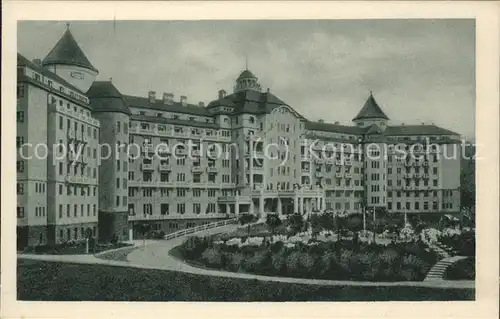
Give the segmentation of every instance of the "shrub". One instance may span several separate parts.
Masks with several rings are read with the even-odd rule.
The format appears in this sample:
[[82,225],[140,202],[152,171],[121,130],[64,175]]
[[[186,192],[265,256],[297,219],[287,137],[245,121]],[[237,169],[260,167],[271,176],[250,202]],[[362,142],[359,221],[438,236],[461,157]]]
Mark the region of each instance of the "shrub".
[[244,225],[250,223],[254,221],[254,215],[247,213],[243,213],[245,214],[241,214],[238,220],[241,225]]
[[203,253],[202,255],[202,259],[206,264],[207,265],[211,267],[220,267],[222,264],[222,257],[221,253],[217,250],[213,248],[207,248]]
[[208,242],[205,238],[201,238],[196,236],[192,237],[189,237],[184,243],[181,247],[181,252],[183,256],[184,257],[190,259],[194,259],[199,257],[208,247]]
[[401,267],[401,274],[404,280],[412,281],[423,280],[426,274],[430,267],[415,255],[409,255],[402,258]]
[[241,267],[242,265],[245,261],[245,257],[243,254],[239,253],[234,253],[236,254],[228,254],[229,257],[225,267],[230,271],[236,272],[241,271]]
[[244,261],[243,267],[246,271],[250,272],[267,274],[268,272],[272,270],[271,255],[266,250],[262,250],[256,252],[249,258]]
[[273,243],[272,243],[270,247],[270,251],[273,253],[277,253],[283,248],[284,244],[282,241],[277,241]]

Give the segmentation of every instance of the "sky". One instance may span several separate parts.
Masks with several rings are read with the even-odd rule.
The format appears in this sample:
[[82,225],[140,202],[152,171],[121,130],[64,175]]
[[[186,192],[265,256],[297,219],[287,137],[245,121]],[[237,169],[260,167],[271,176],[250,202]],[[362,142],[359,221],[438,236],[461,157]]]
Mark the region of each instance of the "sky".
[[[174,21],[70,21],[70,30],[89,60],[99,71],[98,80],[111,80],[121,93],[146,97],[149,91],[155,91],[160,99],[163,92],[174,93],[176,99],[185,94],[189,103],[209,102],[217,98],[218,90],[232,91],[236,79],[248,60],[248,68],[258,77],[263,90],[269,90],[309,120],[322,120],[349,125],[372,91],[375,99],[390,119],[390,124],[435,124],[456,132],[470,139],[475,137],[475,20],[442,20],[332,20]],[[18,23],[18,52],[30,59],[44,58],[66,30],[66,21],[24,21]]]

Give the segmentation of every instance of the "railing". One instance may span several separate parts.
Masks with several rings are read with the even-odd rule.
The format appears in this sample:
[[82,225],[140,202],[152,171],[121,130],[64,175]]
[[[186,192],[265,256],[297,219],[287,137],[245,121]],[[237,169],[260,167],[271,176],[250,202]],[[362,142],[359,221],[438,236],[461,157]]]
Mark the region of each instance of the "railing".
[[239,219],[235,218],[231,219],[214,222],[207,224],[185,229],[169,234],[164,237],[167,241],[168,240],[188,235],[197,232],[209,229],[211,229],[237,223]]
[[211,140],[223,142],[230,142],[232,137],[228,137],[220,135],[195,134],[180,132],[176,132],[172,130],[165,130],[163,131],[159,129],[145,129],[138,126],[132,126],[129,131],[132,134],[142,134],[168,137],[175,138],[198,139],[202,138],[205,140]]
[[162,171],[171,171],[172,169],[171,165],[165,164],[160,164],[159,166],[159,170]]

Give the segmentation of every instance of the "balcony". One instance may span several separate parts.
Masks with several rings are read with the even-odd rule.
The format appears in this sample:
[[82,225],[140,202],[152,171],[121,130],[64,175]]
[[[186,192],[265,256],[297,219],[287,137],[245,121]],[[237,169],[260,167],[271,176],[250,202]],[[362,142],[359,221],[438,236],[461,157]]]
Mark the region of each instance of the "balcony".
[[194,157],[199,157],[201,153],[200,150],[192,150],[191,155]]
[[167,164],[160,164],[159,166],[159,170],[164,172],[165,171],[171,171],[172,169],[171,165]]
[[87,135],[89,134],[82,134],[82,141],[87,144],[90,142],[91,139],[92,138]]
[[345,165],[350,166],[352,165],[352,161],[348,160],[344,162]]
[[333,165],[335,162],[335,160],[330,158],[325,160],[326,164],[331,165]]
[[177,148],[175,151],[175,154],[178,156],[185,156],[187,153],[186,149],[181,148]]
[[154,170],[153,165],[152,163],[146,164],[147,163],[142,163],[141,166],[141,170],[144,171],[152,171]]
[[71,162],[79,161],[80,160],[76,152],[68,151],[67,156],[68,161]]
[[141,151],[144,153],[152,153],[154,151],[153,144],[143,144],[141,148]]
[[345,178],[352,178],[352,173],[345,173]]
[[422,173],[422,177],[425,179],[429,179],[429,174],[424,173],[423,175]]
[[206,173],[213,174],[218,173],[218,168],[214,167],[207,167],[206,171],[208,172]]
[[421,174],[417,173],[415,173],[414,176],[414,178],[418,178],[417,179],[421,177]]
[[318,178],[322,178],[324,177],[324,173],[320,171],[316,171],[315,173],[315,177]]
[[191,168],[191,172],[194,173],[202,173],[202,168],[199,166],[194,166]]
[[341,160],[337,160],[336,159],[335,164],[339,166],[342,165],[342,161]]
[[68,139],[73,140],[76,138],[76,134],[74,130],[73,129],[69,129],[67,133],[67,135]]
[[81,162],[84,164],[89,164],[91,159],[89,156],[83,155],[85,156],[81,156]]
[[343,174],[338,172],[336,174],[335,172],[335,177],[338,178],[342,178],[343,176]]
[[301,172],[304,173],[309,173],[310,172],[310,168],[309,167],[305,168],[307,167],[303,167],[302,169],[301,167]]
[[264,170],[263,166],[253,166],[253,172],[255,172],[262,173]]
[[91,179],[89,177],[77,176],[66,176],[66,179],[65,179],[67,183],[76,184],[89,184],[91,183]]
[[429,162],[428,161],[424,161],[423,164],[423,166],[429,166]]

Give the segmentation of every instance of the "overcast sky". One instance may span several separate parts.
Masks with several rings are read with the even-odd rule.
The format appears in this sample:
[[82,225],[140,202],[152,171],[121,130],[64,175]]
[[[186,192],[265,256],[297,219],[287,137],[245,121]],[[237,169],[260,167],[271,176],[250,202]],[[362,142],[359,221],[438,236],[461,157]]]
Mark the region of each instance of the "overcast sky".
[[[164,21],[71,22],[70,30],[90,61],[100,72],[98,79],[106,80],[112,77],[115,85],[122,93],[146,97],[149,90],[155,90],[160,97],[163,92],[174,93],[176,99],[185,94],[191,103],[208,102],[216,98],[219,88],[232,92],[235,79],[245,67],[245,57],[248,56],[248,67],[258,78],[264,91],[269,87],[272,92],[310,120],[322,118],[326,121],[348,124],[362,107],[371,89],[376,100],[394,124],[409,124],[434,123],[469,137],[474,137],[475,99],[475,29],[473,20],[311,20],[305,21]],[[65,22],[20,22],[18,28],[18,52],[30,59],[45,57],[66,30]]]

